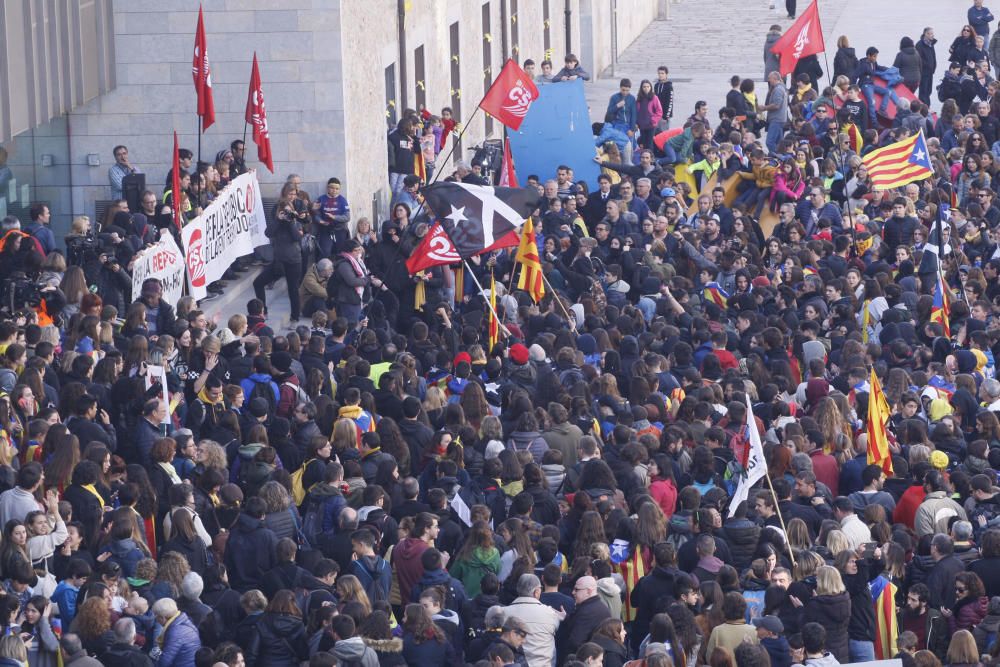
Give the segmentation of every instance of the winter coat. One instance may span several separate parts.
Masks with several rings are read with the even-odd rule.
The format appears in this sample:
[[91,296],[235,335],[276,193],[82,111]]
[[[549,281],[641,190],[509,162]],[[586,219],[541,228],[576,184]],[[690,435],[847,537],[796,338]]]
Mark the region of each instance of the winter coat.
[[[302,264],[302,255],[300,242],[303,237],[303,227],[297,216],[305,213],[303,200],[295,199],[291,207],[295,210],[294,214],[284,211],[278,211],[276,206],[272,220],[265,229],[266,236],[270,239],[275,261],[292,264]],[[297,286],[289,286],[289,289],[297,289]]]
[[937,62],[935,47],[937,40],[932,40],[930,44],[926,43],[924,38],[916,40],[915,48],[920,57],[921,63],[921,73],[923,78],[931,78],[936,70]]
[[529,633],[522,647],[529,664],[534,665],[548,665],[552,663],[555,652],[555,640],[557,631],[560,624],[560,619],[552,608],[533,597],[517,597],[505,610],[508,618],[517,618],[524,622],[529,629]]
[[723,535],[729,547],[733,565],[740,573],[749,567],[755,553],[761,530],[760,526],[749,520],[744,518],[727,520],[723,527]]
[[952,610],[953,614],[948,618],[950,634],[953,634],[959,630],[967,630],[971,632],[988,614],[989,598],[985,596],[976,598],[965,598],[957,602]]
[[826,649],[836,657],[841,663],[849,663],[848,628],[851,615],[851,601],[847,592],[835,595],[819,595],[812,597],[803,607],[803,624],[811,622],[818,622],[827,629]]
[[157,667],[195,667],[195,654],[201,647],[201,642],[198,631],[188,616],[182,612],[178,612],[178,616],[170,623],[163,632],[162,653],[157,663]]
[[165,553],[172,552],[176,552],[182,555],[189,564],[191,571],[200,573],[205,571],[208,566],[208,553],[207,548],[204,542],[197,534],[189,542],[179,535],[161,546],[158,551],[158,556],[162,558]]
[[591,641],[601,647],[604,652],[602,665],[605,667],[622,667],[628,659],[628,653],[625,646],[605,636],[600,636],[592,639]]
[[834,69],[833,76],[834,79],[841,75],[847,76],[848,78],[852,78],[858,64],[858,60],[853,47],[842,47],[838,49],[834,59],[833,68]]
[[272,531],[278,539],[288,538],[296,540],[300,523],[294,509],[288,508],[287,509],[269,513],[265,515],[264,522],[264,526]]
[[919,54],[915,47],[905,47],[898,52],[892,65],[898,68],[904,83],[912,85],[919,83],[922,65]]
[[516,452],[521,451],[530,451],[533,457],[535,463],[540,464],[545,453],[548,449],[548,445],[538,431],[520,432],[522,431],[515,431],[510,434],[510,437],[507,442],[507,448]]
[[406,667],[406,662],[403,656],[403,639],[396,637],[382,640],[363,638],[365,645],[372,649],[375,653],[381,667]]
[[452,576],[447,570],[440,569],[432,571],[425,571],[422,576],[412,587],[410,601],[418,602],[422,591],[435,586],[442,587],[447,590],[445,605],[447,609],[457,613],[461,611],[468,599],[464,587],[460,581]]
[[124,576],[129,577],[134,576],[137,563],[145,557],[146,557],[133,540],[130,538],[122,540],[113,540],[103,549],[101,553],[111,553],[110,560],[118,564],[121,568]]
[[[350,305],[361,305],[363,296],[370,296],[370,275],[357,276],[353,263],[343,257],[337,257],[336,262],[334,280],[334,299],[339,303]],[[362,294],[358,294],[356,287],[364,288]]]
[[388,165],[390,173],[415,174],[415,157],[419,151],[419,143],[397,128],[388,134]]
[[541,434],[550,449],[556,449],[563,453],[563,464],[567,470],[577,463],[576,447],[583,434],[579,427],[567,422],[553,425],[546,431]]
[[451,564],[451,576],[461,581],[468,597],[475,597],[481,594],[481,580],[489,572],[499,576],[501,565],[499,552],[494,546],[486,550],[476,547],[470,557],[458,558]]
[[299,663],[309,658],[305,629],[301,619],[290,615],[265,612],[257,624],[257,628],[260,634],[260,651],[257,660],[258,664],[270,667],[297,667]]
[[630,592],[630,606],[637,610],[632,630],[630,634],[633,648],[638,648],[639,644],[649,631],[649,626],[653,616],[666,608],[667,602],[673,599],[674,593],[674,586],[676,579],[674,573],[662,567],[657,567],[648,574],[640,579]]
[[930,534],[943,533],[948,535],[948,519],[957,515],[962,520],[968,520],[964,508],[946,495],[942,490],[927,494],[917,510],[914,522],[916,534],[920,537]]
[[567,618],[564,624],[566,631],[563,637],[563,648],[568,649],[574,648],[589,640],[592,633],[603,621],[612,617],[607,605],[601,599],[598,594],[578,604],[573,614]]
[[424,570],[421,561],[421,554],[429,547],[423,540],[408,537],[400,541],[393,550],[391,561],[392,568],[398,582],[401,599],[405,603],[413,599],[412,592],[414,587],[424,574]]
[[276,550],[278,539],[274,532],[265,526],[263,521],[242,513],[230,533],[226,546],[224,561],[228,571],[230,584],[233,589],[243,592],[256,588],[264,575],[276,565]]
[[434,639],[428,639],[418,642],[412,633],[406,632],[403,637],[403,657],[408,665],[441,666],[455,664],[456,658],[452,643],[446,639],[440,642]]
[[[102,657],[107,664],[111,664],[122,667],[153,667],[154,664],[148,655],[135,645],[122,643],[115,643]],[[35,663],[31,661],[29,653],[29,664],[34,667]]]
[[990,558],[982,558],[968,565],[968,570],[978,575],[984,583],[985,593],[989,598],[1000,594],[1000,557],[992,557]]
[[336,642],[331,652],[338,659],[338,665],[354,667],[379,667],[379,658],[375,651],[367,645],[359,635],[345,639],[342,639]]

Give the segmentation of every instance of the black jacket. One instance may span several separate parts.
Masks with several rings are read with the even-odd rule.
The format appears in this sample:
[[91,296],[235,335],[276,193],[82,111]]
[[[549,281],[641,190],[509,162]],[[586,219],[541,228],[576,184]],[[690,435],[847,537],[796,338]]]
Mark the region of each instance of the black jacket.
[[207,569],[208,563],[208,553],[207,548],[203,541],[199,536],[195,535],[191,541],[187,541],[179,536],[166,542],[159,550],[159,555],[169,552],[176,552],[182,555],[189,564],[191,571],[198,572],[203,572]]
[[358,276],[351,261],[339,256],[336,261],[335,276],[332,281],[333,287],[333,298],[339,303],[350,305],[361,305],[363,301],[362,296],[358,294],[356,287],[361,287],[363,296],[370,298],[370,275]]
[[847,591],[851,598],[851,613],[848,630],[849,638],[858,641],[875,641],[876,623],[874,606],[871,602],[871,591],[869,587],[870,580],[878,577],[884,567],[884,561],[870,561],[859,558],[857,562],[858,573],[854,575],[842,574],[842,578]]
[[224,560],[229,573],[230,584],[233,589],[244,592],[258,587],[264,574],[276,565],[276,550],[278,539],[273,531],[265,527],[262,520],[251,517],[244,513],[239,516],[227,541]]
[[260,650],[257,660],[259,664],[271,667],[296,667],[301,662],[309,659],[309,653],[304,625],[300,619],[290,615],[265,612],[256,626],[260,636]]
[[732,564],[738,572],[742,572],[749,568],[758,544],[761,527],[746,518],[729,520],[725,523],[722,530],[729,546],[732,559]]
[[[293,212],[278,208],[277,203],[272,220],[266,227],[265,234],[271,241],[275,261],[293,264],[302,264],[302,255],[300,243],[303,236],[302,219],[308,220],[308,214],[301,200],[295,199],[292,204]],[[298,289],[297,284],[293,289]]]
[[921,77],[921,71],[922,65],[919,53],[915,47],[907,47],[900,50],[897,54],[893,64],[899,70],[904,82],[913,84],[918,83]]
[[409,174],[415,174],[415,156],[420,151],[419,142],[405,134],[397,128],[388,134],[387,140],[388,148],[388,167],[390,173]]
[[929,45],[922,39],[916,40],[915,48],[921,59],[921,72],[922,78],[932,78],[936,69],[936,52],[934,46],[938,40],[934,40]]
[[593,630],[605,620],[611,618],[611,613],[607,605],[601,600],[598,594],[577,605],[575,612],[559,628],[563,640],[561,646],[565,651],[579,646],[590,639]]
[[134,645],[119,642],[112,645],[101,657],[102,662],[107,665],[113,665],[117,667],[152,667],[154,663],[147,654]]
[[254,667],[257,665],[260,652],[261,636],[258,624],[264,615],[259,613],[257,614],[249,615],[242,619],[236,627],[233,634],[232,640],[242,649],[247,667]]
[[[804,604],[802,623],[817,622],[826,628],[827,632],[826,649],[831,653],[842,663],[849,663],[848,629],[851,616],[851,601],[847,592],[836,595],[827,595],[815,596]],[[868,606],[871,606],[870,600]]]
[[666,610],[669,603],[673,601],[673,592],[676,579],[672,572],[662,567],[656,567],[653,571],[640,579],[630,593],[631,604],[637,611],[633,627],[630,635],[633,651],[638,654],[637,648],[648,633],[651,620],[655,614]]
[[115,452],[117,443],[116,432],[114,426],[109,424],[105,426],[91,420],[77,416],[73,416],[67,422],[67,428],[72,434],[76,435],[81,443],[88,443],[96,441],[106,445],[111,453]]
[[104,505],[90,492],[78,485],[70,485],[64,493],[63,499],[71,504],[73,520],[82,522],[85,530],[85,543],[89,545],[96,545],[102,518]]
[[834,79],[841,75],[847,76],[848,78],[852,77],[858,64],[858,60],[853,47],[842,47],[838,49],[834,59],[833,68],[834,69],[833,76]]

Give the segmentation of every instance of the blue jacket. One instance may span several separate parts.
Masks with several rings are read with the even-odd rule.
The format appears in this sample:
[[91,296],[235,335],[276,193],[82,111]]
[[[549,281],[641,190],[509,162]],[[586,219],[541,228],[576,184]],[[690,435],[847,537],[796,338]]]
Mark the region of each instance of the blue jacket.
[[433,571],[425,571],[422,577],[412,587],[411,598],[412,602],[418,602],[423,590],[434,586],[450,587],[445,606],[457,613],[462,610],[467,600],[467,596],[462,583],[451,576],[447,570],[441,569]]
[[973,6],[968,9],[967,19],[970,26],[975,30],[977,35],[987,37],[989,32],[989,23],[995,19],[988,8],[984,7],[980,8]]
[[774,638],[768,638],[762,639],[760,643],[765,649],[769,655],[772,667],[790,667],[794,660],[791,659],[789,643],[785,637],[781,636]]
[[163,644],[162,653],[157,663],[158,667],[195,667],[195,654],[201,647],[201,640],[197,629],[187,615],[182,612],[178,612],[178,617],[166,628]]
[[248,401],[255,384],[268,382],[271,386],[275,399],[275,407],[280,401],[280,392],[278,387],[270,375],[259,373],[252,373],[249,377],[241,381],[240,385]]
[[[619,92],[612,95],[609,101],[607,109],[607,114],[613,118],[613,123],[617,125],[625,126],[627,130],[638,130],[638,115],[636,99],[631,93],[624,96]],[[620,108],[616,105],[624,99],[625,105]]]
[[51,597],[51,601],[58,605],[60,618],[67,628],[75,617],[79,592],[79,588],[71,585],[66,579],[58,583]]
[[135,575],[137,563],[145,557],[141,550],[138,548],[133,540],[131,538],[122,540],[113,540],[103,549],[101,553],[110,553],[111,555],[109,559],[118,564],[126,577],[131,577]]
[[439,642],[432,639],[418,643],[412,634],[408,632],[403,637],[404,646],[402,655],[407,665],[450,665],[456,662],[455,654],[451,642],[447,641]]

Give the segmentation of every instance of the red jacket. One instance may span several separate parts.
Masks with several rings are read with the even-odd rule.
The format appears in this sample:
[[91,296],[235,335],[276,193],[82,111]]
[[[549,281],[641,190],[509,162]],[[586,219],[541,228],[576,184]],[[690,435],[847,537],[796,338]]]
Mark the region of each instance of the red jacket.
[[668,520],[676,510],[677,490],[675,484],[670,480],[657,477],[651,481],[649,488],[650,495],[660,507]]
[[922,485],[912,485],[902,495],[895,508],[892,518],[894,523],[902,523],[912,529],[915,527],[915,515],[920,505],[923,501],[926,495],[926,491]]

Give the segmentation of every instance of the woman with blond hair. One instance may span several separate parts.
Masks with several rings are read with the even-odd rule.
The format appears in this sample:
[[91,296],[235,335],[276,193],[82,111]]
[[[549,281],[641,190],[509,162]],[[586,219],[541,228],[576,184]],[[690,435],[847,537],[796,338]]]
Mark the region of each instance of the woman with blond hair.
[[948,647],[946,658],[948,667],[982,667],[979,652],[973,634],[967,630],[959,630],[953,634]]
[[372,607],[371,602],[366,592],[359,579],[356,576],[349,574],[338,576],[335,586],[337,597],[340,602],[340,610],[346,604],[350,602],[356,602],[361,604],[364,608],[365,617],[372,612]]
[[791,597],[792,605],[803,606],[802,623],[817,622],[827,628],[827,637],[826,648],[842,663],[849,662],[850,652],[849,648],[848,625],[851,618],[851,600],[844,585],[841,574],[834,566],[822,565],[816,572],[816,586],[815,595],[804,604],[796,597]]

